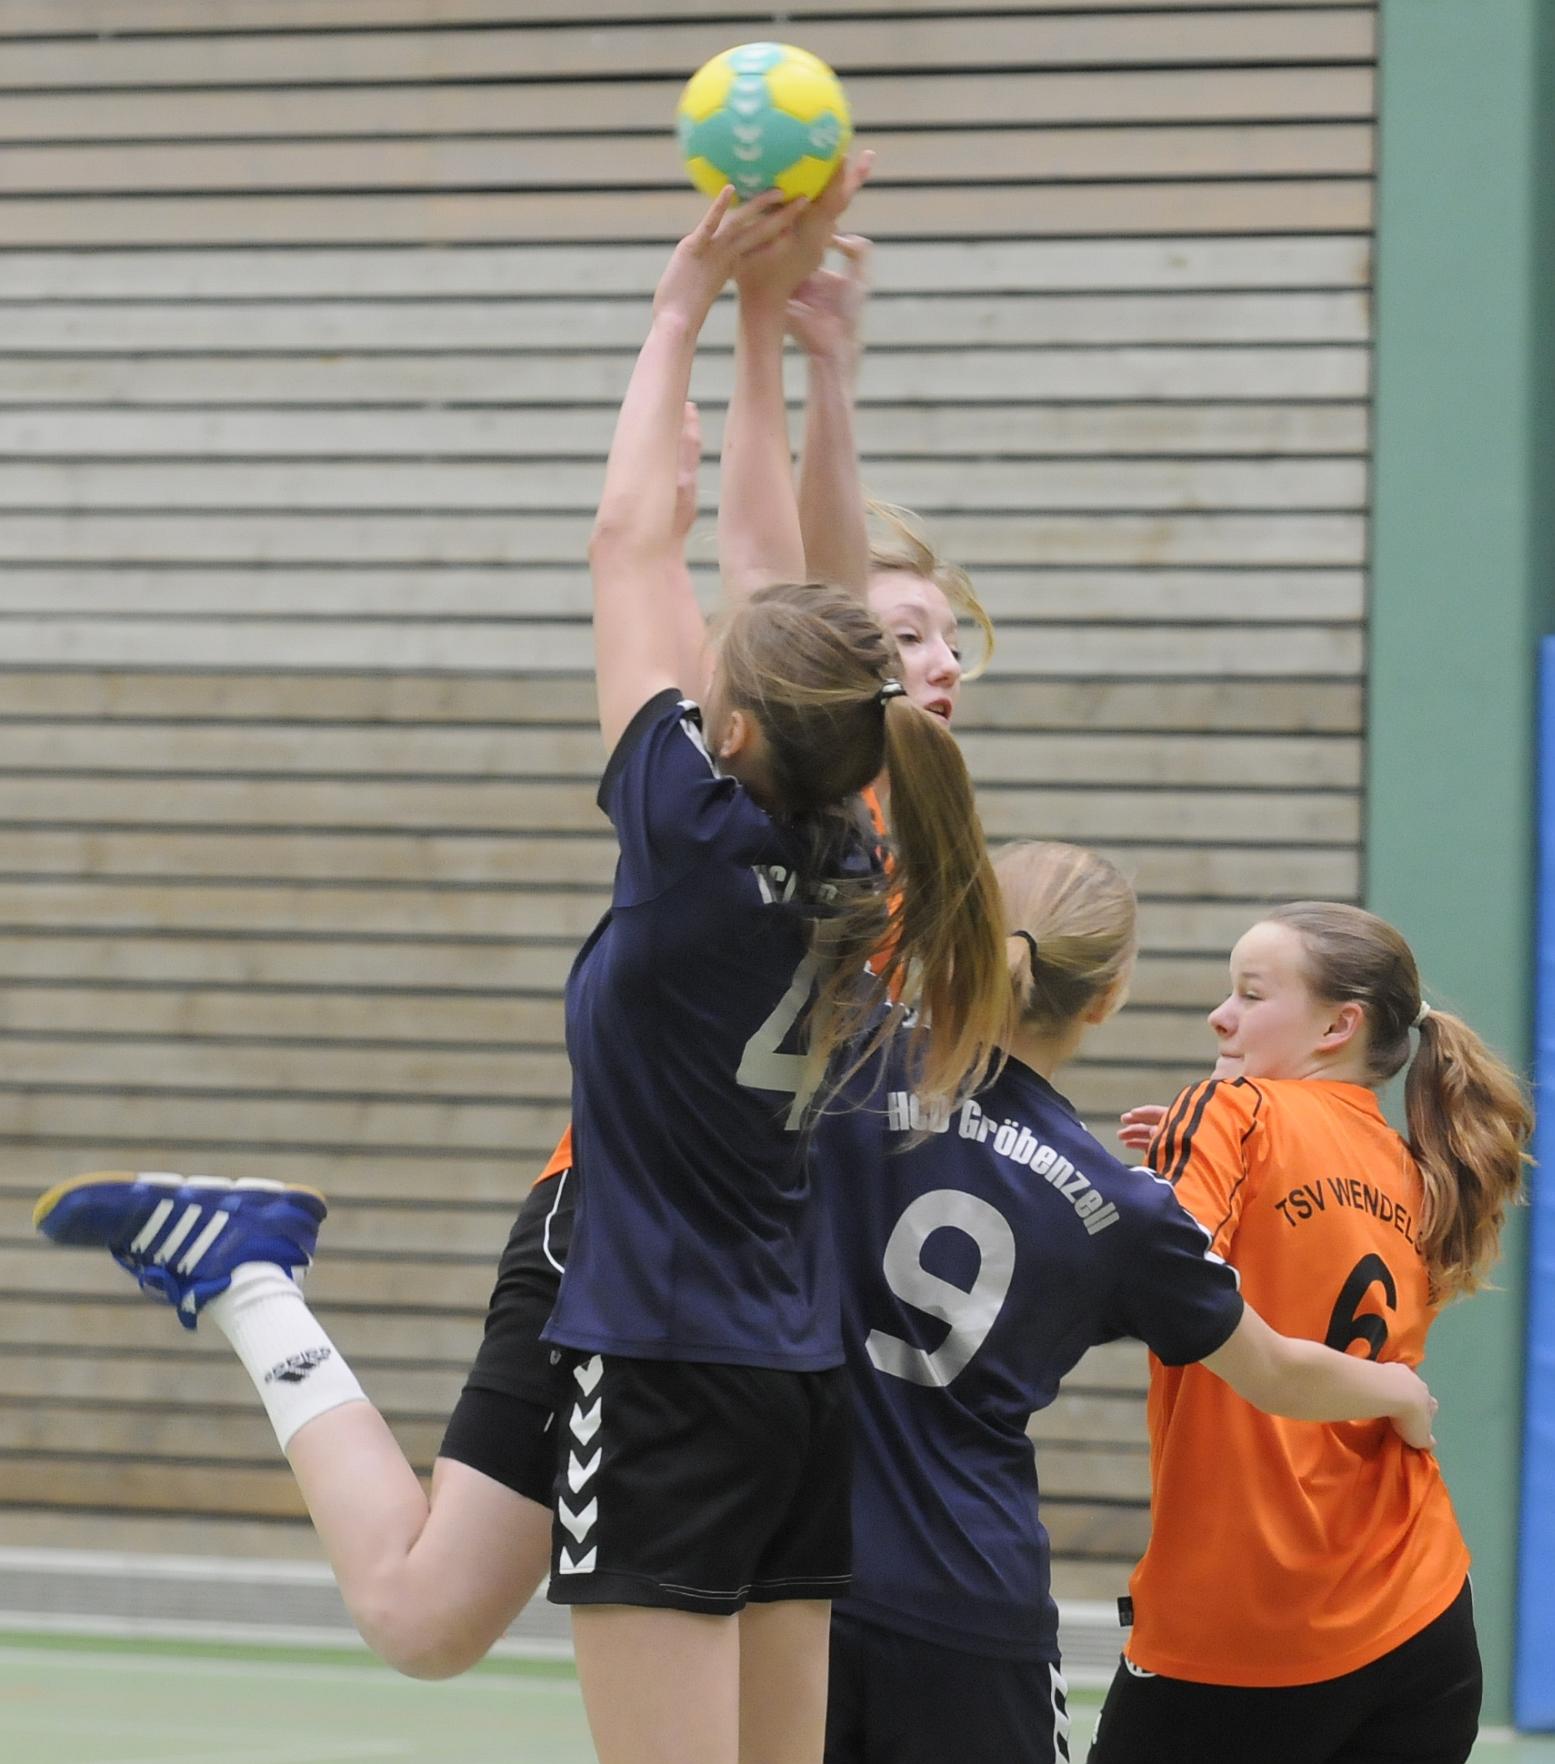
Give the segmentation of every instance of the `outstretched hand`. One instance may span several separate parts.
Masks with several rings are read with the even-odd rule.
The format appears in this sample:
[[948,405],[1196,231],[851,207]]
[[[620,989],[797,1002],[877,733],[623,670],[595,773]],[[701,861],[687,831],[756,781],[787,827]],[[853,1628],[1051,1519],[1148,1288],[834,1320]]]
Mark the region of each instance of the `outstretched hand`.
[[661,277],[654,296],[655,316],[676,315],[699,327],[727,281],[752,257],[781,246],[803,218],[801,205],[785,203],[779,191],[770,191],[736,208],[732,186],[723,188],[697,226],[678,243]]
[[1117,1136],[1126,1148],[1142,1153],[1147,1152],[1167,1112],[1165,1107],[1160,1105],[1140,1105],[1123,1112],[1120,1117],[1120,1125]]
[[790,334],[810,356],[839,361],[850,369],[856,364],[860,348],[861,319],[870,292],[871,241],[859,235],[835,235],[830,243],[846,260],[842,271],[820,266],[795,287],[787,305],[787,327]]
[[793,229],[743,256],[734,273],[743,300],[761,300],[786,303],[802,282],[819,270],[836,232],[837,222],[870,175],[876,156],[866,150],[855,159],[840,164],[824,190],[812,203],[800,197],[787,206],[796,214]]

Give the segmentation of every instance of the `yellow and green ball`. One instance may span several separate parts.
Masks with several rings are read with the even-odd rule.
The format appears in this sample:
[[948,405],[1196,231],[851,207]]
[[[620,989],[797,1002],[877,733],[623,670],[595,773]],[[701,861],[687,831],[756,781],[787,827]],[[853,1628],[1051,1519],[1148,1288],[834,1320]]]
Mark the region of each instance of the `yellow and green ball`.
[[803,49],[784,44],[754,43],[735,47],[709,60],[687,83],[677,109],[678,136],[692,181],[710,198],[730,183],[742,201],[776,186],[787,198],[818,195],[847,151],[852,135],[850,112],[842,86],[828,65]]

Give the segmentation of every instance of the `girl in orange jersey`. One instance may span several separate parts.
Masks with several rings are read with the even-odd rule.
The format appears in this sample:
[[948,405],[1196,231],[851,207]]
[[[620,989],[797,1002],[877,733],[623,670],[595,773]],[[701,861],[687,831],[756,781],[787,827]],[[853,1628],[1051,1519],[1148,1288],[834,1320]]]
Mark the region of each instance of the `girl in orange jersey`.
[[[1131,1585],[1134,1630],[1103,1710],[1091,1764],[1370,1764],[1374,1759],[1463,1764],[1476,1741],[1481,1682],[1467,1573],[1470,1560],[1437,1462],[1375,1424],[1301,1425],[1261,1415],[1199,1369],[1153,1365],[1149,1406],[1153,1531]],[[1439,1307],[1480,1287],[1493,1261],[1506,1208],[1519,1194],[1532,1116],[1517,1080],[1465,1022],[1425,1005],[1413,953],[1394,927],[1354,906],[1303,902],[1272,911],[1232,951],[1230,995],[1208,1018],[1220,1044],[1214,1075],[1169,1107],[1126,1114],[1124,1142],[1149,1141],[1149,1158],[1240,1274],[1245,1297],[1276,1329],[1366,1357],[1418,1364]],[[1376,1090],[1406,1067],[1407,1140],[1383,1119]]]

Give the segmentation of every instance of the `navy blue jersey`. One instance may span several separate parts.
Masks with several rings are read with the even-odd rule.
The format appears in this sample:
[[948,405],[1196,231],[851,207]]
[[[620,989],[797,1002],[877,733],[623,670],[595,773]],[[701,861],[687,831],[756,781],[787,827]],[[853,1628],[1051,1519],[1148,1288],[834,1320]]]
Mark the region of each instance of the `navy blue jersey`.
[[839,1243],[847,1352],[857,1393],[853,1584],[839,1607],[873,1623],[952,1646],[1014,1658],[1057,1659],[1057,1612],[1049,1591],[1049,1543],[1038,1516],[1037,1470],[1025,1427],[1089,1347],[1121,1335],[1139,1337],[1168,1365],[1199,1361],[1226,1343],[1242,1315],[1237,1279],[1163,1180],[1122,1164],[1090,1137],[1065,1099],[1034,1071],[1011,1058],[996,1082],[949,1117],[925,1121],[901,1078],[898,1055],[861,1080],[851,1101],[871,1091],[867,1108],[834,1108],[816,1127],[813,1150]]
[[[583,1178],[570,1256],[546,1339],[593,1353],[818,1371],[843,1363],[834,1252],[801,1155],[796,1091],[804,1066],[797,1025],[812,992],[808,926],[816,909],[798,880],[805,847],[795,829],[766,813],[737,781],[720,774],[703,743],[697,709],[670,691],[645,704],[622,737],[606,769],[598,798],[616,828],[620,849],[610,911],[581,950],[566,985],[567,1046],[572,1065],[575,1156]],[[834,873],[863,873],[873,862],[862,843],[839,852]]]

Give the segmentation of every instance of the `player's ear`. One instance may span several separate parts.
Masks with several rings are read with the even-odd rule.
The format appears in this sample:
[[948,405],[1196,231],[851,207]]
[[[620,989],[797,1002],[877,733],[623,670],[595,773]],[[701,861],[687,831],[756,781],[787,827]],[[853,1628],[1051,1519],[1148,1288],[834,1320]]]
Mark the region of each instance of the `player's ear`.
[[1358,1001],[1350,1000],[1335,1005],[1329,1013],[1327,1023],[1318,1043],[1319,1049],[1326,1052],[1336,1052],[1348,1046],[1363,1026],[1365,1019],[1364,1007]]
[[1099,995],[1083,1013],[1083,1020],[1087,1025],[1098,1026],[1110,1019],[1122,1006],[1127,998],[1132,974],[1121,975],[1106,991]]
[[715,757],[720,761],[737,758],[749,748],[754,731],[754,725],[750,716],[743,710],[737,708],[729,711],[716,735]]

